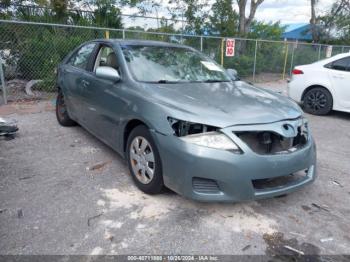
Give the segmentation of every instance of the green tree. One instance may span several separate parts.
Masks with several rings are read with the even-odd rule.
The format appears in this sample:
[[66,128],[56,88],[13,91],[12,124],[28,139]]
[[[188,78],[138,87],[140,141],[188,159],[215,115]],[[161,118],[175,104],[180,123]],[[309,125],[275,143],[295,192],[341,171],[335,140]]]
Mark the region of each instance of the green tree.
[[209,14],[210,5],[208,0],[170,0],[169,3],[174,6],[168,10],[172,14],[173,18],[181,19],[182,20],[186,20],[186,24],[185,29],[187,33],[199,34],[203,34],[206,30]]
[[350,44],[350,0],[336,0],[332,5],[325,15],[318,17],[319,24],[318,25],[320,33],[320,38],[321,42],[330,43],[346,44]]
[[218,34],[222,36],[232,36],[237,34],[238,28],[238,15],[235,10],[232,9],[232,4],[233,6],[232,0],[218,0],[213,4],[211,9],[212,13],[209,18],[210,23],[209,24],[211,33]]
[[251,25],[251,29],[248,35],[249,38],[260,39],[262,39],[281,40],[283,32],[285,31],[285,27],[281,26],[280,22],[271,23],[266,23],[257,21],[253,21]]
[[122,22],[120,9],[116,7],[116,1],[114,0],[95,0],[94,5],[96,8],[94,12],[93,24],[97,25],[115,28],[122,28],[123,26]]

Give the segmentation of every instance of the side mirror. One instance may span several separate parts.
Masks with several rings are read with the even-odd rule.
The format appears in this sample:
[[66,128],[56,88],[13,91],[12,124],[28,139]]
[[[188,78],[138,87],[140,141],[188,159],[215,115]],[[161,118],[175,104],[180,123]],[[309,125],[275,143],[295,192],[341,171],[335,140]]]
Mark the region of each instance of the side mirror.
[[229,69],[226,70],[226,71],[231,79],[231,80],[236,81],[234,80],[239,80],[238,74],[236,70],[234,69],[229,68]]
[[110,80],[114,82],[118,82],[120,80],[120,76],[117,70],[111,67],[107,66],[99,66],[101,67],[97,67],[96,72],[96,76],[103,79]]

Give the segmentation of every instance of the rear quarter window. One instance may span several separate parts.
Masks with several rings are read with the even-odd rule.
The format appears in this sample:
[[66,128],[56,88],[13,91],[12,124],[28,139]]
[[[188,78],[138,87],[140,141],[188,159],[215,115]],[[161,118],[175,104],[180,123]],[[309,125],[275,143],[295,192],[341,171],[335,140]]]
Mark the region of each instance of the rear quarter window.
[[350,57],[346,57],[334,61],[324,66],[327,68],[335,70],[344,71],[350,71]]

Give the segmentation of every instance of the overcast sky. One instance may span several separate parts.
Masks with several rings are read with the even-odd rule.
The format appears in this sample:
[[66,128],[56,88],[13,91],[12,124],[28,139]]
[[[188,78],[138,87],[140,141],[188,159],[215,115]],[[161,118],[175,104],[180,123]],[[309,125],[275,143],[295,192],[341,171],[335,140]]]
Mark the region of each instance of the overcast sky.
[[[275,22],[279,21],[283,24],[304,23],[308,23],[310,19],[310,0],[266,0],[258,7],[255,18],[260,21],[269,22]],[[136,26],[137,25],[147,28],[156,26],[156,20],[148,19],[138,19],[131,21],[128,19],[124,19],[124,23],[128,26],[132,25]],[[317,7],[317,14],[321,14],[328,10],[334,1],[335,0],[319,0]],[[167,10],[169,0],[158,0],[157,2],[163,7],[158,10],[158,16],[170,17]],[[137,9],[125,8],[123,10],[123,14],[133,14],[137,13]],[[233,0],[234,8],[238,11],[236,0]],[[156,16],[155,11],[153,14],[149,14],[149,16]],[[249,10],[247,7],[247,11]]]
[[[299,23],[308,23],[310,19],[310,0],[265,0],[258,9],[256,13],[256,19],[267,22],[270,21],[281,21],[282,24]],[[320,0],[317,5],[317,9],[318,13],[322,13],[330,7],[335,0]]]

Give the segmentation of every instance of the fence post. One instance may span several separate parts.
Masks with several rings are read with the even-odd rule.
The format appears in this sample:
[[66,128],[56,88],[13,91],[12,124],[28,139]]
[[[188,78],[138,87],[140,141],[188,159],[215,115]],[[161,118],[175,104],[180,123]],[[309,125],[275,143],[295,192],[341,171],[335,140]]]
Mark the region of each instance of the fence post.
[[288,58],[289,49],[289,45],[286,41],[285,46],[285,58],[283,70],[282,80],[286,79],[285,78],[286,67]]
[[344,46],[342,46],[342,53],[344,53]]
[[221,45],[221,66],[223,66],[224,60],[224,46],[225,38],[222,38]]
[[255,47],[254,58],[253,73],[253,82],[255,82],[256,68],[257,53],[258,41],[259,40],[255,40]]
[[125,29],[123,29],[122,32],[122,38],[125,39]]
[[3,65],[3,61],[1,57],[0,58],[0,78],[2,89],[4,103],[7,104],[7,99],[6,86],[4,74]]
[[295,44],[293,44],[293,45],[291,57],[290,71],[290,75],[292,74],[294,59],[294,54],[296,47],[298,43],[298,42],[297,40]]
[[107,29],[105,32],[105,38],[107,39],[111,38],[109,37],[110,35],[108,30]]
[[318,60],[322,59],[321,58],[321,49],[322,45],[320,43],[318,53]]
[[202,53],[203,49],[203,36],[201,36],[200,39],[200,50]]

